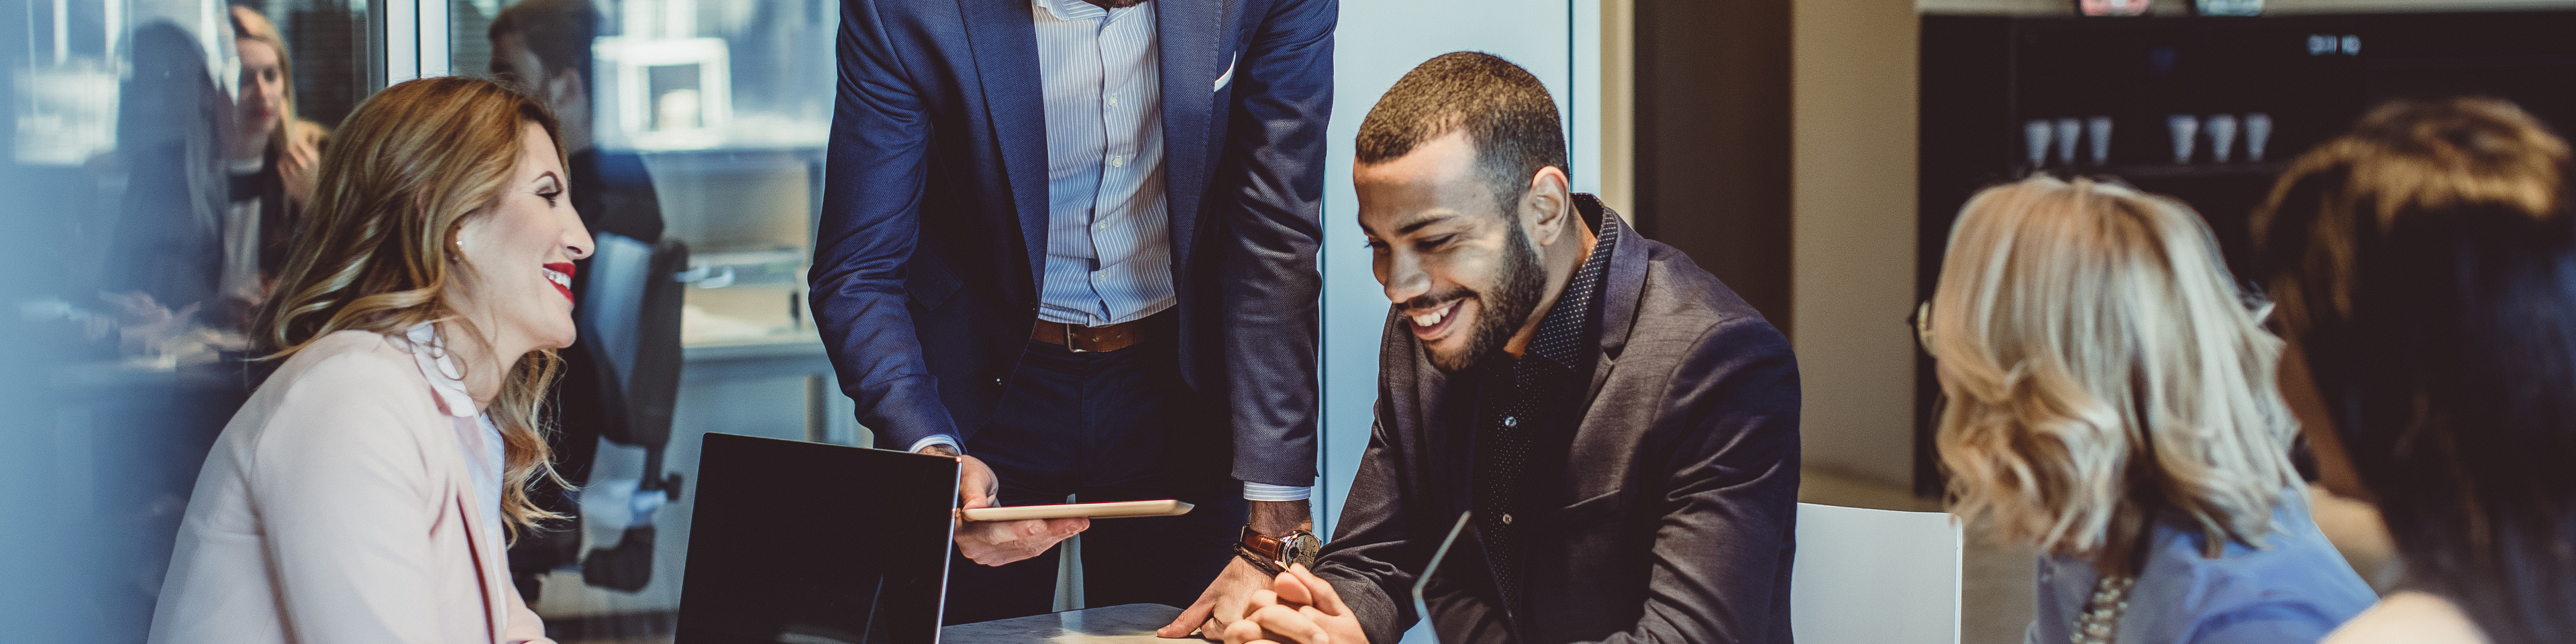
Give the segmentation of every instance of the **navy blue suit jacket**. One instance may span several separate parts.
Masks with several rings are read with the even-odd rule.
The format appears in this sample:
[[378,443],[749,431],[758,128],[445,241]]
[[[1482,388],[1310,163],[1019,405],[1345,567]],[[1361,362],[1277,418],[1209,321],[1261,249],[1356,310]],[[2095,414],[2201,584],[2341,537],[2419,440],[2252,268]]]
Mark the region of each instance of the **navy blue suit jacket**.
[[[971,438],[1000,398],[1037,322],[1049,215],[1042,87],[1031,3],[1026,0],[844,0],[837,101],[811,285],[812,309],[844,390],[882,446],[901,448],[935,433]],[[1305,487],[1314,481],[1319,275],[1316,261],[1337,0],[1151,0],[1157,23],[1166,167],[1181,371],[1193,397],[1212,402],[1231,435],[1233,476],[1244,481]]]

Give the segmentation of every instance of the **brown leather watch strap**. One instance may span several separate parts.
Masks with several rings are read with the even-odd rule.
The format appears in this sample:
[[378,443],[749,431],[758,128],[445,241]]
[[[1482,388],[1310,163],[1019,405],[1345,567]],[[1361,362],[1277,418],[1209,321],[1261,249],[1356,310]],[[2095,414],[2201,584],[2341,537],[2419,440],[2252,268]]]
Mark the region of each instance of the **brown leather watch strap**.
[[1265,574],[1274,576],[1286,572],[1286,568],[1278,564],[1276,558],[1267,558],[1256,554],[1249,548],[1238,543],[1234,549],[1239,558],[1253,565]]
[[1284,553],[1285,542],[1278,538],[1261,534],[1247,525],[1243,530],[1239,543],[1249,554],[1262,558],[1268,562],[1279,562],[1285,559]]
[[1075,352],[1106,352],[1124,349],[1137,343],[1141,335],[1142,320],[1127,322],[1096,327],[1088,327],[1043,320],[1038,320],[1031,337],[1035,340],[1064,346]]

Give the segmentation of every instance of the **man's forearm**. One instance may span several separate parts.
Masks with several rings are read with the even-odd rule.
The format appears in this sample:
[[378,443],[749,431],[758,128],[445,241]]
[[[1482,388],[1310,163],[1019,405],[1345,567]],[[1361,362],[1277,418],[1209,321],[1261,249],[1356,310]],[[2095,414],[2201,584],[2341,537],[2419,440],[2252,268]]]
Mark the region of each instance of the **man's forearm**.
[[1251,501],[1250,524],[1253,530],[1267,536],[1278,536],[1301,530],[1311,532],[1313,528],[1308,500],[1291,501]]

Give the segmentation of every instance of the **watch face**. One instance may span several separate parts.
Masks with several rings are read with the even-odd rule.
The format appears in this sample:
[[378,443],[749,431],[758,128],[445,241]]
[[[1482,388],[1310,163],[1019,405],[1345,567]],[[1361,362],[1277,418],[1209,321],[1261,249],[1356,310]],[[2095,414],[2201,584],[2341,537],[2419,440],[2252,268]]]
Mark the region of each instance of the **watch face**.
[[1320,547],[1319,539],[1310,534],[1298,533],[1283,538],[1281,556],[1283,561],[1291,563],[1302,563],[1311,565]]

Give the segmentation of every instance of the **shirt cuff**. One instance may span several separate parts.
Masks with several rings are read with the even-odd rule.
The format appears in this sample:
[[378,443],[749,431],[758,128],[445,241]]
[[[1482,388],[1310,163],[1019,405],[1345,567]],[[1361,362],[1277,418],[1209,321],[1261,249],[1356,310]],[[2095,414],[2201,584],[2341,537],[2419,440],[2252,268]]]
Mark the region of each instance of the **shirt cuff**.
[[907,451],[917,453],[926,448],[933,445],[946,445],[956,450],[961,454],[965,453],[959,441],[953,436],[945,434],[935,434],[919,440],[912,444]]
[[1251,501],[1268,501],[1279,502],[1308,500],[1311,495],[1311,486],[1287,486],[1249,482],[1243,484],[1243,497]]

